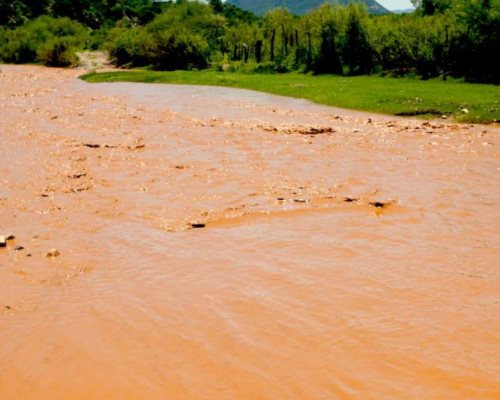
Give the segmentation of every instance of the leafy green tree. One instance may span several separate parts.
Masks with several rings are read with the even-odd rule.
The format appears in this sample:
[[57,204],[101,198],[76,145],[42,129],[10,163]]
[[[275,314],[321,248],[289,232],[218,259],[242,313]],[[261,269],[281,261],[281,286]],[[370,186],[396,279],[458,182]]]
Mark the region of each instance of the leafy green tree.
[[459,32],[452,39],[450,54],[451,62],[457,75],[462,75],[471,80],[500,83],[500,64],[498,60],[498,54],[500,54],[500,0],[457,0],[451,12],[459,28]]
[[270,36],[268,35],[271,41],[270,46],[272,50],[271,53],[271,58],[274,60],[276,40],[278,36],[278,43],[280,43],[279,52],[280,57],[284,57],[288,56],[290,44],[289,38],[292,27],[292,23],[293,19],[291,13],[285,7],[279,7],[266,13],[264,18],[266,30]]
[[50,5],[50,0],[0,0],[0,25],[9,26],[16,26],[20,25],[28,20],[33,19],[39,16],[47,13]]
[[[206,3],[188,0],[161,2],[149,0],[0,0],[0,60],[11,62],[41,62],[52,65],[69,65],[75,62],[74,51],[85,46],[92,49],[107,49],[118,65],[147,66],[162,69],[189,68],[202,68],[216,62],[259,63],[258,71],[312,70],[317,73],[333,73],[368,74],[376,70],[398,75],[414,73],[423,78],[454,76],[476,81],[500,83],[500,66],[497,60],[500,49],[500,0],[412,0],[417,8],[412,14],[374,16],[358,5],[343,7],[326,3],[302,17],[293,16],[285,7],[271,10],[262,18],[220,0],[210,0]],[[75,25],[67,18],[80,23]]]
[[441,13],[445,11],[453,5],[452,0],[412,0],[412,2],[419,12],[423,14],[428,16],[433,15],[436,13]]
[[324,73],[341,74],[343,70],[338,43],[337,43],[341,28],[340,20],[338,12],[338,8],[325,3],[312,13],[311,16],[316,22],[317,26],[317,34],[319,37],[319,47],[314,60],[314,65],[313,69],[315,73],[323,74]]
[[359,5],[349,4],[348,9],[347,24],[345,36],[344,49],[344,59],[349,68],[349,74],[355,75],[371,73],[373,69],[373,50],[365,27],[367,24],[367,15],[365,10]]
[[224,5],[222,1],[220,0],[210,0],[209,3],[212,8],[212,10],[215,12],[213,13],[222,14],[224,11]]

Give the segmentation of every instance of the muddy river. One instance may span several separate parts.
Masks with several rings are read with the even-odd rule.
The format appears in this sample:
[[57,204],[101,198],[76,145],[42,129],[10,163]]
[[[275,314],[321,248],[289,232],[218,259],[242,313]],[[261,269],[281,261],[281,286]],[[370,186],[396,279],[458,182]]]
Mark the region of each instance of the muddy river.
[[[87,84],[75,78],[83,71],[0,65],[0,235],[15,235],[0,252],[0,399],[164,399],[237,400],[434,399],[500,399],[500,128],[492,126],[458,125],[448,121],[423,121],[347,111],[250,91],[192,86],[128,84]],[[46,257],[53,248],[58,257]]]

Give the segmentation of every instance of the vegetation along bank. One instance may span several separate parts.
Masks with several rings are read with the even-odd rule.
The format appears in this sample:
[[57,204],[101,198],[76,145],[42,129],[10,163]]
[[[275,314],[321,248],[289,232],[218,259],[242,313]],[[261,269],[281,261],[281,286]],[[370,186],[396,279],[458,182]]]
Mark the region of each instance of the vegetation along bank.
[[[415,0],[416,10],[407,14],[371,13],[367,5],[350,3],[345,6],[325,3],[299,16],[282,7],[269,10],[260,16],[219,0],[212,0],[208,3],[181,0],[174,2],[154,2],[150,0],[89,0],[77,2],[66,0],[41,0],[34,4],[28,0],[0,1],[0,61],[7,63],[40,63],[51,66],[71,66],[77,63],[76,52],[82,50],[103,50],[108,51],[114,64],[121,67],[168,71],[179,70],[211,70],[197,77],[181,78],[208,84],[226,84],[296,96],[292,87],[280,87],[292,77],[268,78],[264,74],[298,72],[292,78],[307,86],[300,88],[301,96],[323,103],[400,114],[457,114],[458,120],[490,122],[498,119],[498,87],[456,86],[458,81],[494,84],[500,83],[500,67],[496,54],[500,54],[500,0]],[[357,87],[378,91],[382,88],[384,96],[394,93],[388,104],[384,105],[379,93],[350,99],[348,95]],[[341,77],[313,80],[311,75],[325,74],[343,76],[369,75],[378,79],[347,80],[350,84],[342,86]],[[398,90],[419,85],[411,80],[431,80],[435,78],[454,81],[449,84],[434,82],[397,97]],[[380,80],[381,76],[406,77],[397,83],[388,79]],[[156,76],[134,75],[134,79],[160,79]],[[219,78],[221,72],[236,72],[240,74]],[[174,74],[164,79],[172,81],[181,74]],[[253,74],[262,74],[257,80]]]

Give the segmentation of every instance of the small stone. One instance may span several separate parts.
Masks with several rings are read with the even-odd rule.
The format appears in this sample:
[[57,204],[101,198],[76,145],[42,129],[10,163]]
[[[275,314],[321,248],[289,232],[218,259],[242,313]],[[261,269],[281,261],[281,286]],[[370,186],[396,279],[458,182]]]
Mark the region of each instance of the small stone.
[[374,202],[370,202],[369,204],[374,207],[379,208],[384,208],[386,205],[387,204],[382,202],[376,201]]
[[57,257],[61,254],[60,253],[57,249],[53,248],[54,249],[51,249],[47,252],[46,257],[55,258],[53,257]]
[[0,247],[6,247],[7,243],[6,244],[7,240],[5,236],[0,236]]
[[11,234],[7,234],[9,235],[5,235],[5,239],[7,240],[11,240],[15,239],[15,235]]
[[24,247],[19,245],[15,247],[14,250],[16,251],[20,251],[24,250]]
[[33,254],[30,253],[26,254],[26,257],[32,257],[32,255]]

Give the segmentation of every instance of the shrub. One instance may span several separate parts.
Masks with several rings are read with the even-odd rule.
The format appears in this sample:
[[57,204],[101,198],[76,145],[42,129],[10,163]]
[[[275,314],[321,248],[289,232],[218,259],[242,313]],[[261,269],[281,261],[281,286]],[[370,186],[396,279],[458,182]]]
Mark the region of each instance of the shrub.
[[78,60],[75,49],[72,45],[70,40],[66,37],[55,37],[44,43],[37,51],[38,59],[40,61],[46,66],[63,67],[73,66],[77,64]]
[[276,72],[275,67],[275,63],[273,62],[262,62],[264,63],[257,64],[254,69],[254,72],[259,73],[274,73]]
[[189,32],[176,29],[171,29],[157,36],[154,51],[153,65],[157,69],[173,70],[178,69],[206,68],[208,64],[208,45],[206,41],[202,36]]
[[152,36],[143,28],[115,28],[110,34],[112,38],[111,42],[106,46],[110,53],[112,59],[115,64],[119,66],[129,65],[134,66],[143,66],[151,64],[153,53],[154,44]]
[[77,48],[83,48],[88,38],[88,32],[83,26],[67,18],[54,18],[43,16],[27,23],[15,29],[6,32],[2,41],[0,41],[0,57],[4,62],[23,63],[41,61],[49,65],[70,65],[74,63],[76,58],[75,52]]
[[34,62],[36,59],[36,50],[38,46],[38,41],[28,33],[27,29],[19,28],[15,30],[6,32],[3,43],[0,49],[0,57],[4,62],[17,63],[21,63]]
[[204,68],[208,66],[209,53],[209,46],[207,40],[200,34],[180,23],[170,23],[162,16],[144,27],[128,28],[116,28],[110,31],[110,40],[107,46],[114,63],[118,65],[143,66],[151,65],[155,69],[168,70],[183,69]]

